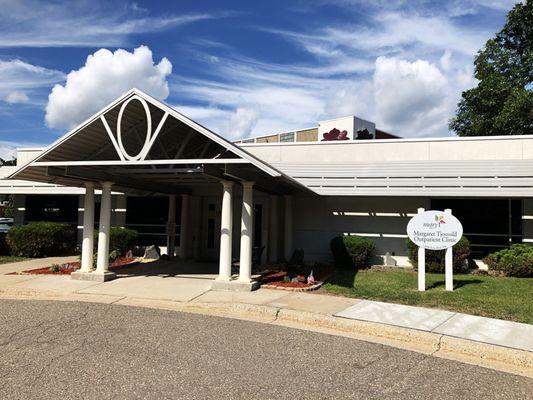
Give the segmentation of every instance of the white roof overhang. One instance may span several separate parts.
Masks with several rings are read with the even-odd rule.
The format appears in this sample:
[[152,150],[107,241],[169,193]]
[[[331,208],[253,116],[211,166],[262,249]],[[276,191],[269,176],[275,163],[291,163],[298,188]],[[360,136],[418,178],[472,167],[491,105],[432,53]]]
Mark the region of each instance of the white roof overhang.
[[76,127],[48,147],[38,156],[12,173],[8,179],[13,179],[69,186],[82,186],[87,181],[112,181],[116,188],[125,192],[188,193],[196,186],[211,184],[221,180],[254,181],[259,190],[277,194],[298,192],[307,189],[288,176],[163,103],[136,89],[132,89]]
[[304,164],[282,163],[272,163],[275,167],[287,174],[319,195],[336,196],[397,196],[474,197],[533,197],[533,160],[508,160],[447,160],[443,161],[427,160],[346,163],[340,164],[322,163]]

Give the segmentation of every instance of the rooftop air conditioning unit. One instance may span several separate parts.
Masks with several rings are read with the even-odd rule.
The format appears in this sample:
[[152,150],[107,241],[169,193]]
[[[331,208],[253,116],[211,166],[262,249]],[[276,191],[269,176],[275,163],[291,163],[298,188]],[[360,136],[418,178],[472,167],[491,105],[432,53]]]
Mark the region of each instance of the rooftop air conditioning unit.
[[344,140],[350,140],[373,139],[375,138],[375,123],[353,116],[349,116],[323,121],[319,121],[318,125],[319,139],[323,141]]

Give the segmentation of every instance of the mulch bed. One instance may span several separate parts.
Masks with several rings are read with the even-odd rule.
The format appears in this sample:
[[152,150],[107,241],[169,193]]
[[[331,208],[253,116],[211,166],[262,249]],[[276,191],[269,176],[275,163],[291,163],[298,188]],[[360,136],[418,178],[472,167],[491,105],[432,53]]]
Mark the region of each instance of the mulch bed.
[[287,276],[287,272],[285,271],[277,271],[279,272],[275,272],[264,274],[266,275],[261,276],[261,283],[265,283],[274,282],[281,280],[286,276]]
[[274,289],[300,292],[303,291],[311,291],[319,289],[323,285],[324,281],[317,281],[313,284],[309,284],[305,282],[290,282],[277,281],[273,282],[270,282],[266,284],[262,284],[261,287],[270,289]]
[[[7,275],[23,275],[27,274],[32,275],[38,275],[42,274],[47,275],[69,275],[73,272],[77,270],[81,267],[81,262],[77,261],[63,264],[59,267],[59,271],[52,271],[51,267],[47,267],[27,270],[20,272],[16,272],[10,273]],[[134,263],[137,261],[135,258],[121,258],[109,264],[109,268],[118,267]]]
[[[259,280],[262,287],[266,288],[287,290],[294,291],[304,291],[315,290],[321,287],[324,282],[331,274],[333,270],[331,266],[322,264],[323,265],[306,266],[295,266],[287,267],[287,270],[268,272],[262,275]],[[312,269],[315,278],[315,282],[311,283],[306,282],[309,271],[306,270]],[[288,277],[290,280],[286,281]]]

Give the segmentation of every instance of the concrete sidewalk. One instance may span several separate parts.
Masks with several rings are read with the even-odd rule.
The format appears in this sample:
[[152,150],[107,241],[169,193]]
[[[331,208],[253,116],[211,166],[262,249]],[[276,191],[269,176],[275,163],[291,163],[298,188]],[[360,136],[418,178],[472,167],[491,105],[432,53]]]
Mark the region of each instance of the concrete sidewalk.
[[0,298],[39,298],[80,301],[89,301],[170,309],[189,312],[205,313],[286,325],[305,329],[325,331],[377,342],[435,355],[439,351],[443,357],[450,358],[467,356],[473,359],[463,361],[485,365],[492,358],[502,364],[515,363],[528,372],[519,372],[533,377],[533,325],[480,317],[440,310],[311,293],[262,289],[252,292],[227,292],[210,290],[210,280],[172,276],[138,276],[123,278],[104,283],[71,280],[69,276],[45,275],[5,275],[10,269],[20,271],[28,268],[26,262],[0,266]]
[[449,336],[533,352],[533,325],[476,316],[442,310],[386,303],[367,300],[363,300],[334,315],[339,317],[374,322],[437,333]]

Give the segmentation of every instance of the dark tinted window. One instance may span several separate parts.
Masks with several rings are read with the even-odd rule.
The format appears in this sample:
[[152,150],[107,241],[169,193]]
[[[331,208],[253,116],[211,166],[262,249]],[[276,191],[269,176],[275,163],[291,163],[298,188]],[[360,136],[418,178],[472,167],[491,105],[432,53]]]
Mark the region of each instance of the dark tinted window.
[[78,210],[79,200],[78,196],[70,196],[28,195],[26,198],[25,222],[39,221],[62,222],[77,225],[78,221]]
[[520,243],[522,240],[522,201],[517,199],[434,199],[431,202],[431,208],[437,210],[452,209],[452,213],[460,220],[463,226],[464,234],[469,240],[471,244],[471,249],[474,257],[482,257],[493,251],[499,250],[510,245],[512,243]]
[[[139,232],[139,243],[142,245],[149,245],[154,244],[160,246],[166,246],[166,227],[168,215],[168,196],[162,196],[144,197],[138,196],[127,196],[126,227],[134,229]],[[176,245],[179,246],[179,230],[181,203],[179,195],[176,199]]]
[[254,233],[253,238],[253,246],[256,247],[261,247],[262,243],[262,214],[263,208],[261,204],[256,204],[254,207],[255,210],[254,215],[254,225],[253,229]]

